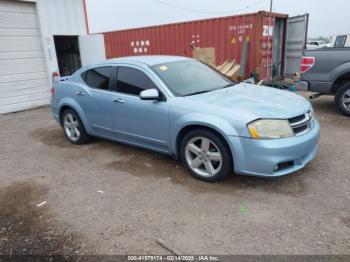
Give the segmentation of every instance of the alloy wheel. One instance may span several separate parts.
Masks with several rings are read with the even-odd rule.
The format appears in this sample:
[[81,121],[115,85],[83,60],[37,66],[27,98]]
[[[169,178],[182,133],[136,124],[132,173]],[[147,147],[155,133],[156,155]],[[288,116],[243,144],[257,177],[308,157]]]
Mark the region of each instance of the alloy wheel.
[[78,141],[80,137],[80,128],[78,120],[72,113],[66,113],[64,117],[64,129],[69,139],[74,142]]
[[342,101],[343,105],[345,109],[350,111],[350,89],[348,90],[343,94]]
[[209,139],[205,137],[195,137],[187,142],[185,149],[185,158],[188,165],[195,173],[201,176],[206,177],[210,177],[214,176],[219,173],[222,166],[223,159],[222,161],[222,155],[218,147],[214,142]]

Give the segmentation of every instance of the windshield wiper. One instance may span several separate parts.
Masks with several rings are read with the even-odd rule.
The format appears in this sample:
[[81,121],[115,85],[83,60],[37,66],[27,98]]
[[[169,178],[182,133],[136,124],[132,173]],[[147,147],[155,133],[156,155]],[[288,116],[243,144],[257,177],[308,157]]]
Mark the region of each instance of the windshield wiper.
[[185,95],[183,96],[189,96],[201,94],[207,93],[212,91],[214,90],[207,90],[203,91],[200,91],[192,93]]
[[230,87],[235,85],[237,83],[232,83],[228,84],[220,88],[209,90],[200,91],[192,93],[185,95],[183,96],[189,96],[201,94],[210,92],[215,91],[226,88]]
[[222,89],[230,87],[235,85],[237,83],[231,83],[229,84],[228,84],[222,87]]

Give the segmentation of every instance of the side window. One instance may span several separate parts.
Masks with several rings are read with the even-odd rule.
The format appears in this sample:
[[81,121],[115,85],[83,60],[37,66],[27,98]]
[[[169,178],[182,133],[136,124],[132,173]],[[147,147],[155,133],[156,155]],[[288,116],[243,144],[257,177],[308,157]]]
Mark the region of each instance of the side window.
[[117,82],[115,90],[116,91],[123,93],[134,95],[139,95],[141,91],[148,89],[157,88],[155,84],[153,82],[146,74],[139,70],[134,68],[128,67],[124,67],[120,66],[119,68],[118,66],[117,78]]
[[89,87],[94,88],[105,90],[109,90],[109,84],[111,80],[112,67],[99,67],[91,69],[90,69],[85,72],[81,74],[81,76]]
[[345,41],[346,43],[347,36],[343,35],[345,36],[337,36],[334,46],[335,47],[344,47],[345,45]]

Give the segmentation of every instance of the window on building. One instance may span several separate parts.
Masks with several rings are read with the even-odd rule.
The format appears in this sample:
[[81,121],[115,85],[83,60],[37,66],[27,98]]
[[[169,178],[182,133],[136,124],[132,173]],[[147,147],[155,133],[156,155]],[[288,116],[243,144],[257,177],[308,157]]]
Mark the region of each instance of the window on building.
[[115,89],[115,91],[128,94],[135,95],[139,95],[141,91],[148,89],[157,88],[153,81],[144,73],[141,71],[137,69],[129,67],[118,67],[117,78],[117,83]]
[[109,84],[111,79],[112,67],[98,67],[85,71],[81,76],[89,87],[94,88],[105,90],[109,90]]

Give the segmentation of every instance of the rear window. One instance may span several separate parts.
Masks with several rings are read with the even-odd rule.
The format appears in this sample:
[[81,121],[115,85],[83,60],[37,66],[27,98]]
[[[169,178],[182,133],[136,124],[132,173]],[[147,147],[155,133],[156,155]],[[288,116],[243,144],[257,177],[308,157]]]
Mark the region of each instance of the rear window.
[[334,47],[344,47],[346,42],[347,36],[345,35],[343,36],[339,36],[337,37],[335,42]]
[[89,87],[99,89],[105,90],[109,90],[110,81],[111,79],[112,67],[100,67],[96,68],[90,69],[81,74],[82,78]]

